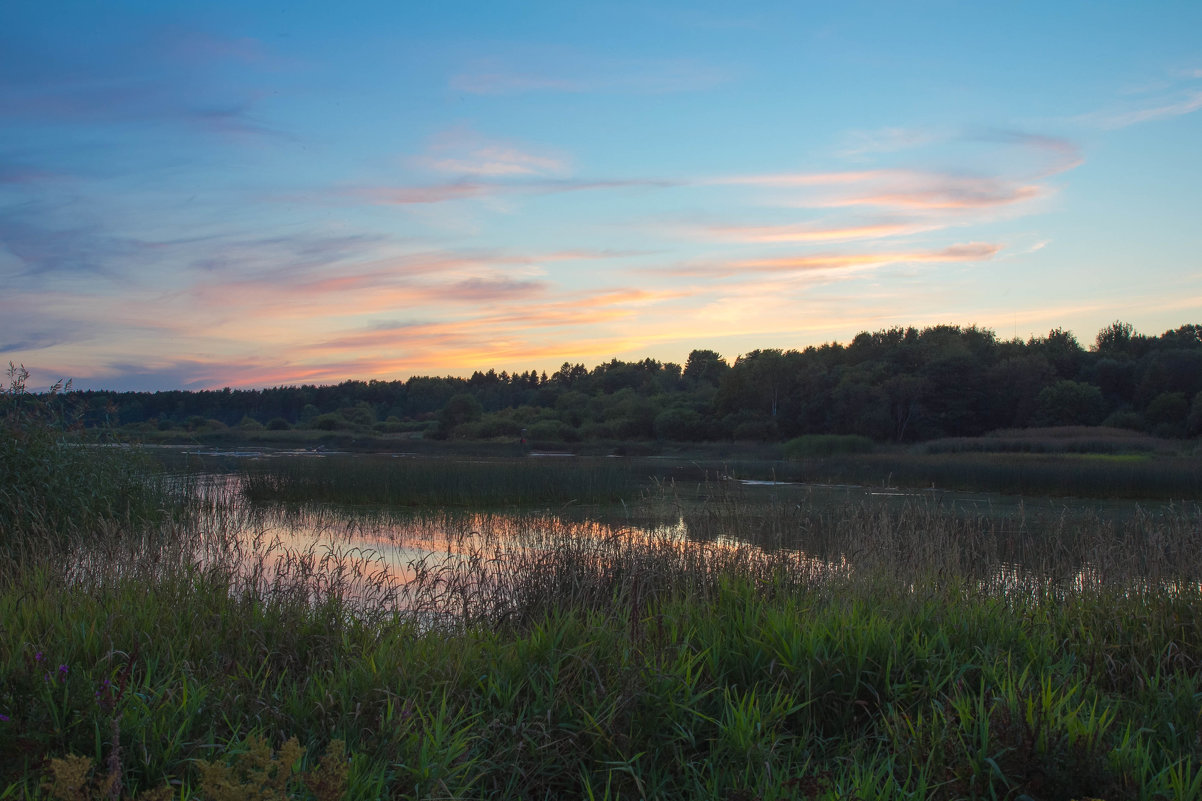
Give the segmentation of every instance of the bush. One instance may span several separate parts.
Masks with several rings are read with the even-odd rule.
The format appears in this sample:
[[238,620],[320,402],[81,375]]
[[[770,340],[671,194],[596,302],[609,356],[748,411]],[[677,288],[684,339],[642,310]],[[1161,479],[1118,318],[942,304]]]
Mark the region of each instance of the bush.
[[489,415],[478,421],[458,424],[455,429],[454,436],[458,438],[473,440],[509,439],[521,437],[522,425],[514,420],[493,415]]
[[281,417],[276,417],[269,421],[266,426],[267,430],[274,431],[283,431],[290,430],[291,427],[287,420]]
[[576,429],[564,422],[551,420],[545,420],[533,424],[528,428],[527,439],[531,441],[570,442],[580,441],[580,434]]
[[663,411],[655,418],[654,425],[657,438],[675,441],[700,441],[706,439],[707,430],[703,417],[696,411],[688,408],[676,407]]
[[328,413],[319,415],[311,420],[309,424],[311,428],[321,430],[330,431],[338,429],[344,429],[350,427],[348,422],[336,413]]
[[783,445],[786,459],[812,458],[854,453],[869,453],[875,448],[872,440],[866,437],[857,435],[805,435],[788,441]]
[[740,423],[733,429],[733,439],[740,441],[753,441],[770,442],[778,439],[779,433],[775,420],[749,420]]
[[31,540],[60,540],[71,533],[94,530],[113,520],[134,521],[155,517],[164,500],[146,480],[146,465],[139,452],[113,445],[89,447],[72,436],[79,428],[64,398],[71,385],[58,383],[43,395],[27,393],[28,370],[9,364],[8,385],[0,394],[0,548],[15,549]]
[[1062,380],[1042,389],[1037,398],[1038,408],[1035,417],[1035,423],[1040,426],[1093,425],[1100,423],[1105,414],[1105,402],[1100,389],[1095,385],[1068,380]]
[[1161,425],[1178,426],[1184,426],[1190,413],[1190,404],[1183,392],[1161,393],[1151,401],[1145,411],[1145,416],[1149,424],[1153,426]]
[[1147,427],[1144,418],[1138,413],[1131,410],[1123,410],[1112,412],[1102,423],[1103,426],[1130,430],[1135,431],[1144,431]]

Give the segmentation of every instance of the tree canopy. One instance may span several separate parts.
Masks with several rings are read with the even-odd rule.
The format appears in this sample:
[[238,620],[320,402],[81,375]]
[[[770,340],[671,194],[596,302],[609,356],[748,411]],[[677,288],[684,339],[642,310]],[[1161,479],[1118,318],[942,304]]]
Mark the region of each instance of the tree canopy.
[[629,362],[614,359],[593,367],[565,362],[555,373],[478,371],[467,378],[416,376],[403,381],[348,381],[328,386],[307,385],[250,390],[139,392],[71,392],[89,425],[110,424],[166,428],[215,426],[344,428],[425,432],[452,438],[516,438],[526,429],[563,439],[780,440],[807,434],[858,435],[880,441],[912,441],[1039,425],[1117,425],[1167,436],[1192,436],[1202,430],[1202,325],[1185,325],[1156,337],[1137,333],[1130,324],[1117,321],[1101,330],[1088,350],[1071,333],[1058,328],[1039,338],[1000,340],[992,330],[969,326],[898,327],[859,334],[848,344],[832,343],[795,350],[763,349],[726,359],[714,350],[693,349],[683,366],[651,359]]

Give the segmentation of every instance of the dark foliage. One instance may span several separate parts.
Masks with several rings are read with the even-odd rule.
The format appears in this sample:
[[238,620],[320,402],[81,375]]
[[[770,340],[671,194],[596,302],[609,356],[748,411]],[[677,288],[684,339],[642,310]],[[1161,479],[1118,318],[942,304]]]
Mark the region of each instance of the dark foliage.
[[878,441],[913,442],[1040,425],[1096,425],[1103,422],[1166,436],[1190,436],[1202,429],[1194,402],[1202,391],[1202,325],[1185,325],[1154,338],[1136,333],[1128,323],[1116,322],[1099,332],[1090,350],[1062,328],[1027,340],[1000,340],[993,331],[972,326],[901,327],[857,335],[849,344],[832,343],[802,350],[755,350],[729,363],[713,350],[693,350],[684,366],[647,359],[637,362],[609,361],[593,368],[565,362],[554,374],[478,372],[469,377],[413,377],[403,381],[349,381],[333,386],[308,385],[254,390],[68,393],[82,410],[85,425],[140,425],[146,430],[180,428],[202,432],[257,422],[274,431],[289,428],[407,433],[425,430],[456,439],[518,439],[524,429],[546,442],[657,439],[667,441],[743,440],[784,441],[804,435],[855,435]]

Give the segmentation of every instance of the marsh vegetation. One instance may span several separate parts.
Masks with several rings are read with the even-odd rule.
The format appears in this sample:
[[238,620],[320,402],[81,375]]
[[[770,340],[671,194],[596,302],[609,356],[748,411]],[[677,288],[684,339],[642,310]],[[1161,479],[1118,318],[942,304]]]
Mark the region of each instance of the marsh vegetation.
[[37,441],[49,473],[85,468],[102,497],[139,500],[95,505],[30,476],[20,502],[5,507],[0,584],[0,797],[11,798],[330,798],[862,798],[1189,799],[1202,795],[1202,514],[1195,495],[1142,503],[907,491],[879,478],[860,488],[741,483],[740,478],[772,478],[781,464],[711,466],[630,459],[421,460],[354,457],[238,459],[227,469],[180,470],[130,487],[128,476],[151,476],[126,450],[68,448],[56,434]]

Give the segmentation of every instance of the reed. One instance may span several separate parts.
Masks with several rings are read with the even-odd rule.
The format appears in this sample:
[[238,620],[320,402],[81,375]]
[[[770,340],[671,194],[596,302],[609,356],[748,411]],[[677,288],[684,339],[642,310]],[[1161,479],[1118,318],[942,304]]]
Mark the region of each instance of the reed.
[[[536,514],[435,521],[438,549],[422,548],[402,581],[375,552],[336,544],[297,547],[281,536],[276,515],[298,513],[243,504],[236,489],[214,480],[151,533],[77,537],[53,555],[28,552],[0,572],[0,797],[51,798],[50,766],[73,755],[118,776],[122,798],[167,787],[175,798],[219,798],[205,777],[238,775],[246,794],[285,786],[287,798],[320,797],[306,777],[329,776],[321,792],[348,798],[1019,798],[1192,798],[1202,780],[1198,700],[1202,695],[1202,526],[1197,508],[1173,506],[1119,523],[964,517],[934,503],[757,506],[727,484],[709,485],[700,507],[683,502],[668,486],[648,501],[668,524],[651,531]],[[311,509],[321,525],[364,533],[379,523]],[[274,785],[253,788],[255,764]],[[769,547],[749,543],[750,529]]]
[[[884,452],[810,460],[773,466],[775,478],[816,482],[833,482],[910,487],[934,487],[945,490],[988,491],[1027,497],[1056,496],[1174,500],[1196,500],[1202,497],[1202,463],[1195,457],[1157,454],[1051,453],[1027,452],[984,453],[967,450],[931,453],[919,452]],[[766,477],[748,471],[739,477]]]
[[323,502],[350,504],[381,504],[391,506],[506,506],[555,502],[600,503],[636,496],[647,477],[637,466],[617,460],[568,457],[470,458],[423,458],[361,455],[339,457],[338,468],[333,470],[322,458],[261,460],[243,465],[244,490],[248,498],[258,501]]
[[170,488],[137,448],[115,442],[100,443],[80,438],[70,409],[65,404],[58,385],[45,395],[32,395],[26,391],[27,371],[9,364],[6,387],[0,388],[0,560],[21,560],[26,552],[58,548],[73,535],[102,536],[119,524],[123,530],[139,529],[158,521],[164,508],[172,504]]

